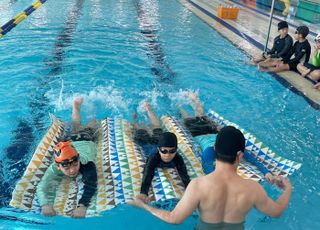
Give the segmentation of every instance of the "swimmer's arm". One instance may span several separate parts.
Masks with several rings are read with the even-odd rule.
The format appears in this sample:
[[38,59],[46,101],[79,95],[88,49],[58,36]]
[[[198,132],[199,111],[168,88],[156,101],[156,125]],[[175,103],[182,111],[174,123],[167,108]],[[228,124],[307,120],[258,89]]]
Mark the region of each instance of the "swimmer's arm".
[[187,217],[191,215],[194,210],[198,207],[199,201],[197,188],[197,184],[195,180],[194,180],[189,183],[189,184],[182,198],[178,203],[174,210],[170,212],[152,207],[147,204],[143,203],[142,207],[149,212],[160,219],[166,222],[173,224],[179,224],[183,222]]
[[53,170],[54,166],[53,163],[46,171],[40,182],[37,187],[37,195],[40,206],[47,205],[53,205],[55,197],[57,185],[58,182],[61,181],[61,176],[57,175],[56,171],[54,168]]
[[259,184],[256,191],[256,193],[257,199],[255,203],[255,206],[258,210],[267,215],[275,218],[279,218],[284,211],[288,205],[291,195],[292,191],[292,187],[291,184],[287,178],[282,178],[281,181],[282,185],[278,186],[284,188],[284,190],[282,194],[278,199],[277,201],[274,201],[270,198],[268,196],[264,190]]
[[255,166],[265,175],[271,172],[260,162],[259,162],[257,158],[253,156],[249,153],[246,150],[244,153],[244,157],[245,161],[249,162]]
[[154,172],[156,168],[159,163],[159,159],[158,159],[157,155],[149,158],[145,166],[141,187],[140,193],[148,196],[148,192],[151,185],[152,180],[155,174],[155,172]]
[[95,193],[97,189],[97,176],[96,167],[94,163],[93,162],[89,162],[89,163],[85,165],[81,165],[80,171],[82,174],[82,179],[84,183],[84,191],[82,196],[80,200],[79,199],[79,204],[83,204],[87,208],[90,204],[91,199]]
[[185,186],[185,188],[187,187],[190,182],[190,177],[189,177],[187,169],[183,159],[180,155],[176,155],[178,156],[177,159],[177,165],[176,167],[179,175],[182,181]]

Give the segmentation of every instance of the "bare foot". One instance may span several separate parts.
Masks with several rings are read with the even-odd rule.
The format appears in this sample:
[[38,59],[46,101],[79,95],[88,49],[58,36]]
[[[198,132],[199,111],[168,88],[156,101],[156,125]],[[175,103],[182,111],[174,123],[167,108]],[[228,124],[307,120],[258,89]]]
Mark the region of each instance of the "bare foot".
[[192,92],[188,92],[187,95],[189,98],[195,101],[199,100],[198,99],[198,95],[197,94]]
[[146,111],[149,112],[152,110],[152,109],[149,103],[148,102],[144,102],[143,105]]
[[302,71],[301,74],[302,77],[305,77],[311,72],[310,69],[305,70],[307,71]]
[[79,98],[75,98],[73,104],[74,109],[75,109],[79,110],[82,104],[84,99],[82,98],[84,97],[77,97]]
[[318,83],[314,85],[314,88],[320,90],[320,82],[318,82]]

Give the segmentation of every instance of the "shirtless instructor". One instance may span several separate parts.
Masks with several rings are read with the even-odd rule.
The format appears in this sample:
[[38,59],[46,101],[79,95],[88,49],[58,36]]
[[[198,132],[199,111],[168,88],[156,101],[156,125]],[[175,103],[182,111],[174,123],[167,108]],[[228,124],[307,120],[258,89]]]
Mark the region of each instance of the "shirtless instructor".
[[133,197],[132,205],[143,208],[159,218],[169,223],[176,224],[182,223],[195,209],[199,209],[200,217],[196,229],[200,230],[211,229],[244,229],[244,223],[246,215],[253,207],[265,214],[272,217],[279,217],[287,207],[291,195],[292,189],[291,183],[287,178],[279,177],[276,181],[277,186],[284,191],[277,201],[270,199],[260,184],[251,180],[246,180],[237,175],[236,169],[243,156],[243,152],[245,147],[245,139],[242,133],[237,129],[231,126],[228,126],[221,129],[217,136],[215,147],[217,153],[216,168],[214,172],[205,176],[192,180],[188,186],[182,198],[177,205],[174,210],[170,212],[154,208],[145,203],[138,197]]

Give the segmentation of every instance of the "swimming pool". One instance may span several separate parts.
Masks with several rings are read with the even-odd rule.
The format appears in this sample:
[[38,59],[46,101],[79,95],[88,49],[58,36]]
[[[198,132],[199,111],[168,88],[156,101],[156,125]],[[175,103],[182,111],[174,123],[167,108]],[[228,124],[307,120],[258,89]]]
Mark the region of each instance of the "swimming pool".
[[[213,108],[224,117],[238,124],[261,139],[277,153],[290,159],[303,163],[303,167],[292,177],[294,192],[288,209],[279,220],[267,218],[255,211],[251,212],[246,223],[247,229],[316,229],[320,227],[318,211],[319,200],[319,155],[320,149],[317,136],[320,125],[319,111],[314,110],[305,100],[280,84],[267,74],[258,73],[254,67],[244,64],[249,58],[176,1],[136,0],[123,1],[79,0],[65,1],[49,1],[0,41],[0,64],[1,88],[0,119],[1,174],[0,176],[2,203],[6,203],[16,182],[20,178],[33,150],[51,122],[47,113],[51,112],[70,121],[71,103],[74,95],[82,95],[85,99],[83,115],[87,120],[94,116],[100,119],[106,116],[121,116],[131,120],[131,113],[137,109],[141,100],[148,99],[159,116],[165,114],[177,114],[176,104],[184,102],[182,93],[189,90],[198,91],[206,109]],[[89,225],[116,229],[127,228],[127,222],[133,222],[132,229],[192,229],[196,221],[194,217],[189,218],[182,226],[173,226],[165,224],[143,211],[124,205],[105,213],[102,217],[83,220],[74,220],[58,217],[49,219],[30,213],[19,213],[5,206],[0,209],[0,229],[21,228],[68,228],[69,223],[79,228]],[[11,1],[7,0],[0,3],[0,8],[5,10],[0,16],[1,25],[33,2],[31,1]],[[279,192],[275,189],[263,184],[271,196],[277,196]],[[146,117],[141,114],[140,121],[145,121]]]

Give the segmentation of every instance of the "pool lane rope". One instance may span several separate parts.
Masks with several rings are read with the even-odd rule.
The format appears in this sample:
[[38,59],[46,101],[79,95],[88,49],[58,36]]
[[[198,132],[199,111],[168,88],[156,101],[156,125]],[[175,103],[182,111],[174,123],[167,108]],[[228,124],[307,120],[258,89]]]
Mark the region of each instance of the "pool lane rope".
[[33,12],[37,9],[48,0],[38,0],[35,2],[29,7],[23,11],[21,12],[12,19],[5,24],[0,28],[0,39],[6,34],[10,31],[22,21],[25,19]]

